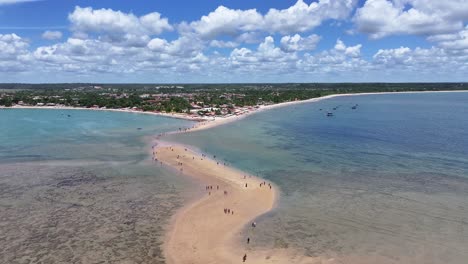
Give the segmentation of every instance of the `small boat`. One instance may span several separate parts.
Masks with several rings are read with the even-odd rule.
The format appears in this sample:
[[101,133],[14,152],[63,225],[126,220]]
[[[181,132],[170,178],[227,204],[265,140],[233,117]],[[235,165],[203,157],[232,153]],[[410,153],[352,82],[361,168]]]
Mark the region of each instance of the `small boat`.
[[137,130],[141,130],[143,129],[139,127],[138,129],[137,127]]
[[335,115],[331,112],[329,112],[328,111],[327,116],[333,116]]
[[351,107],[351,109],[356,109],[357,107],[358,106],[355,106]]

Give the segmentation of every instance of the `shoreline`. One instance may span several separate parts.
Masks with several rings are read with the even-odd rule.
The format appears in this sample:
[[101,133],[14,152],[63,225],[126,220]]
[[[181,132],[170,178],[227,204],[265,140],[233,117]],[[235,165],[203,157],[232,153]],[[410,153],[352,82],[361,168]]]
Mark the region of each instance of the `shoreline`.
[[334,94],[302,100],[284,102],[270,105],[262,105],[253,111],[249,111],[240,115],[233,115],[225,117],[196,117],[178,113],[168,113],[141,111],[129,109],[112,109],[94,108],[78,107],[56,106],[23,106],[17,105],[9,107],[0,106],[0,109],[41,109],[64,110],[81,110],[102,111],[121,112],[128,113],[145,114],[171,118],[181,119],[190,121],[198,122],[190,128],[184,131],[174,131],[166,132],[165,135],[183,132],[192,132],[211,128],[240,120],[256,113],[273,109],[280,108],[292,105],[316,102],[337,97],[371,95],[405,94],[434,93],[451,93],[468,92],[468,90],[448,90],[446,91],[413,91],[391,92],[380,92],[358,93],[354,93]]
[[[450,91],[417,91],[395,92],[383,92],[361,93],[357,93],[335,94],[319,97],[302,100],[292,101],[269,105],[261,106],[254,111],[249,112],[238,116],[222,117],[212,118],[211,120],[203,121],[197,124],[192,128],[187,130],[186,132],[190,132],[208,129],[211,128],[240,120],[254,114],[273,109],[285,107],[300,104],[311,103],[329,99],[337,97],[358,96],[369,95],[377,95],[400,94],[407,94],[430,93],[449,93],[468,92],[468,90],[452,90]],[[177,130],[176,133],[180,133]]]
[[[199,182],[220,188],[199,197],[182,206],[172,217],[167,229],[163,252],[168,263],[240,263],[244,254],[248,254],[246,263],[333,263],[332,259],[310,258],[302,255],[294,249],[266,250],[260,249],[253,251],[245,244],[245,237],[239,238],[241,230],[258,217],[273,210],[280,196],[280,190],[271,182],[271,189],[263,189],[257,186],[266,180],[253,176],[242,178],[246,173],[231,167],[218,164],[216,160],[203,156],[202,152],[191,147],[173,143],[160,141],[163,136],[171,134],[186,133],[211,128],[236,121],[260,112],[292,105],[316,102],[337,97],[388,94],[468,92],[463,91],[426,91],[337,94],[297,101],[284,102],[278,104],[263,106],[238,116],[220,117],[202,121],[183,115],[148,112],[120,109],[98,109],[94,108],[31,106],[0,107],[0,109],[26,109],[81,110],[107,111],[145,114],[196,121],[192,128],[164,133],[156,137],[156,158],[175,171],[195,179]],[[235,215],[226,215],[222,210],[227,207],[235,211]],[[248,188],[243,187],[242,183],[248,183]],[[223,191],[228,191],[228,196],[223,195]],[[253,237],[252,244],[256,243]],[[268,184],[264,188],[270,188]],[[183,165],[177,164],[182,161]]]
[[[251,184],[258,185],[265,180],[252,176],[247,179],[241,177],[247,173],[222,165],[216,164],[216,160],[209,159],[200,151],[194,150],[189,146],[160,141],[165,135],[191,132],[211,128],[239,120],[253,114],[268,110],[297,104],[310,103],[337,97],[350,96],[388,94],[394,94],[395,92],[383,93],[336,94],[305,100],[288,102],[260,107],[254,111],[238,116],[223,118],[215,118],[211,120],[197,123],[192,128],[160,134],[156,138],[156,147],[153,151],[154,158],[180,173],[202,182],[221,186],[221,190],[228,190],[230,198],[236,200],[236,212],[250,209],[253,204],[255,210],[233,222],[226,223],[222,212],[224,195],[219,195],[217,188],[212,194],[199,197],[185,205],[175,214],[168,228],[163,250],[167,263],[171,264],[184,263],[241,263],[243,254],[247,254],[247,263],[335,263],[334,259],[329,259],[318,257],[308,257],[295,249],[258,249],[254,251],[249,250],[249,245],[243,244],[245,237],[241,237],[242,231],[251,222],[260,216],[273,210],[279,199],[279,189],[272,183],[270,198],[263,201],[254,188],[250,199],[242,200],[244,194],[239,180],[244,181],[251,180]],[[400,92],[404,93],[427,93],[425,92]],[[186,155],[190,155],[193,159],[187,159]],[[231,178],[235,178],[238,180],[233,182]],[[199,163],[212,164],[207,166]],[[456,92],[468,92],[466,91],[452,91]],[[226,168],[231,173],[226,173]],[[199,241],[204,239],[208,241]]]
[[99,111],[118,112],[127,113],[142,114],[159,116],[163,117],[179,119],[198,122],[199,122],[205,119],[198,117],[192,117],[178,113],[161,113],[145,111],[140,111],[128,109],[113,109],[93,108],[79,107],[57,106],[26,106],[14,105],[16,106],[8,107],[0,106],[0,109],[34,109],[57,110],[76,110]]

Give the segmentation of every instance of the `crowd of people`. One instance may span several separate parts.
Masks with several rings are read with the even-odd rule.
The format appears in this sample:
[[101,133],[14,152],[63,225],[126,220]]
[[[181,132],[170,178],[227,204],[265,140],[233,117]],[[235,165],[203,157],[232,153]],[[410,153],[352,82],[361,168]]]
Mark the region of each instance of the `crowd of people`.
[[[219,185],[207,185],[206,184],[205,189],[208,193],[210,197],[213,191],[221,190]],[[186,155],[181,156],[180,154],[176,156],[177,162],[177,166],[180,166],[180,171],[183,171],[183,167],[184,163],[180,161],[183,156],[184,158],[185,156]],[[234,210],[226,207],[223,211],[225,215],[234,215]],[[271,183],[266,183],[268,182],[264,181],[259,184],[260,189],[261,188],[268,186],[271,191],[272,187]],[[153,150],[153,155],[154,161],[158,162],[156,149],[157,144],[156,144],[152,146]],[[247,254],[244,254],[242,258],[243,262],[246,262],[247,258]],[[252,238],[248,237],[247,236],[246,243],[250,245],[251,239]],[[244,174],[243,179],[251,178],[253,176],[247,175],[249,176],[245,175]],[[224,197],[228,195],[228,191],[227,190],[223,190]],[[201,154],[201,160],[202,160],[208,156],[204,154]],[[254,228],[256,227],[256,223],[254,222],[253,221],[251,225],[253,229]],[[249,186],[247,182],[245,182],[243,186],[246,188]],[[174,147],[167,147],[172,151],[174,151]],[[214,155],[212,159],[216,159],[216,155]],[[192,156],[192,160],[195,160],[195,156]],[[215,164],[220,165],[219,161],[215,161],[218,162]],[[183,150],[188,151],[186,147],[185,149]],[[226,163],[222,164],[226,166]]]

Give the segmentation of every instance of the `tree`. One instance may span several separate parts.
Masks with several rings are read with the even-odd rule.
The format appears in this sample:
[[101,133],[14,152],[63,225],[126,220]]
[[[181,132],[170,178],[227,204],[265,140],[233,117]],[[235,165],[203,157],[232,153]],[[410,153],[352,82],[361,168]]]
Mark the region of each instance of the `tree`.
[[6,107],[11,107],[13,102],[12,102],[11,98],[7,97],[3,97],[5,98],[1,98],[0,101],[0,105],[2,105]]

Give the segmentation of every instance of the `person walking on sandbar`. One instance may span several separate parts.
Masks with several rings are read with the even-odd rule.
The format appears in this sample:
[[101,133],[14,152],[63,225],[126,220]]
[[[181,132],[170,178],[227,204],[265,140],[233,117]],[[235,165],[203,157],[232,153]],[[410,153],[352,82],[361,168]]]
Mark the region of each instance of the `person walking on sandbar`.
[[247,258],[247,255],[245,253],[243,257],[243,262],[245,262]]

